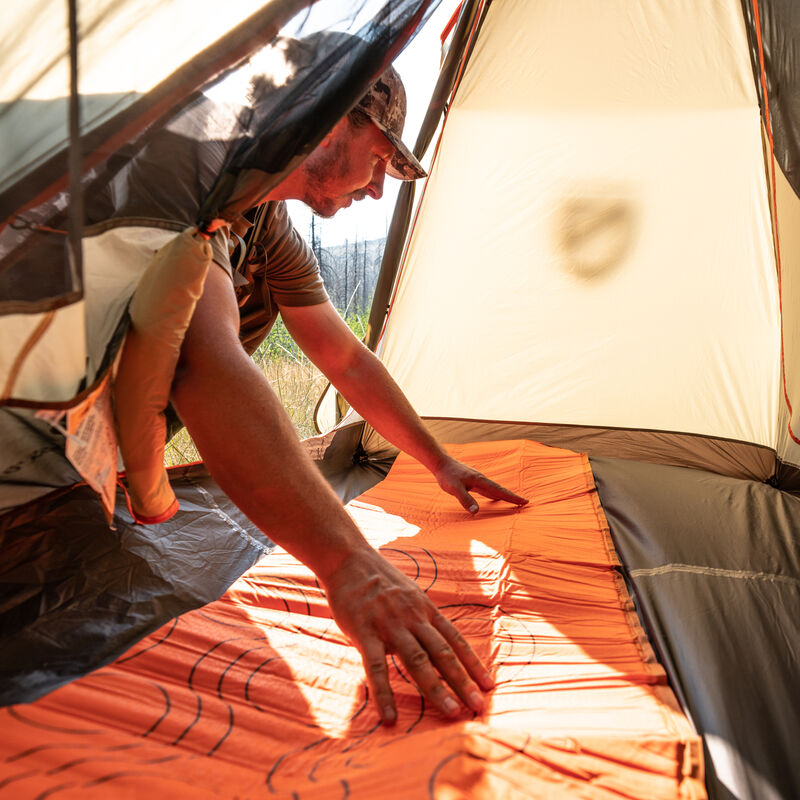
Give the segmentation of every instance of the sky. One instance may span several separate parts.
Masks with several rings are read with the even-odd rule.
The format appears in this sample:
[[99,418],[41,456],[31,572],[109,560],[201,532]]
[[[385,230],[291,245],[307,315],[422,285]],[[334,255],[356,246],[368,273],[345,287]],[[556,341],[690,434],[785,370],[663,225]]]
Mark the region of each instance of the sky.
[[[440,35],[458,6],[459,0],[443,0],[428,22],[393,63],[406,87],[408,105],[403,140],[412,150],[438,75],[441,49]],[[383,198],[379,201],[367,198],[342,210],[331,219],[315,218],[316,233],[324,246],[334,246],[340,243],[384,238],[389,227],[400,182],[387,176]],[[305,238],[310,238],[311,211],[299,201],[288,201],[289,213],[297,229]]]

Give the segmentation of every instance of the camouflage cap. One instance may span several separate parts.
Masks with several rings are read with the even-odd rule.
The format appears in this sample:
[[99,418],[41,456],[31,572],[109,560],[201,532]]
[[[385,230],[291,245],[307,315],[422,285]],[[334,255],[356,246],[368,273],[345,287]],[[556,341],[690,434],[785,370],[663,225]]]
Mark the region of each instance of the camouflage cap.
[[387,174],[401,180],[414,180],[425,177],[426,173],[420,163],[401,140],[406,111],[406,94],[401,78],[395,69],[390,66],[373,84],[357,105],[380,129],[395,148],[395,152],[386,169]]

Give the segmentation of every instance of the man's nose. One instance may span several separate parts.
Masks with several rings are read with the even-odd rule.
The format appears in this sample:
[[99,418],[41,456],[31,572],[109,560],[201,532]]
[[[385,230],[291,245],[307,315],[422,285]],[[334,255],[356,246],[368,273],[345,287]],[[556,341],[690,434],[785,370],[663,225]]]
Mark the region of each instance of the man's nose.
[[372,178],[367,187],[367,194],[374,199],[378,200],[382,197],[386,166],[384,162],[380,161],[376,166],[373,172]]

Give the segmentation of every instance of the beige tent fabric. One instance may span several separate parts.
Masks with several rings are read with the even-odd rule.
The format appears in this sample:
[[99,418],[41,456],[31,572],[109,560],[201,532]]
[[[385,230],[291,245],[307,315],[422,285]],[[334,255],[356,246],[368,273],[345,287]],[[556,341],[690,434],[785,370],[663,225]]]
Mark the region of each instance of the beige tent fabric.
[[[47,314],[3,316],[0,320],[0,341],[14,343],[12,350],[0,349],[0,373],[7,378],[13,370],[15,359],[22,363],[17,377],[10,383],[5,394],[19,401],[52,403],[71,401],[78,392],[82,381],[93,382],[103,361],[107,345],[120,322],[144,270],[157,250],[179,235],[176,231],[140,226],[115,227],[83,238],[85,297],[83,301],[56,310],[46,326]],[[43,327],[43,333],[34,340],[34,332]],[[32,342],[27,355],[23,342]]]
[[689,2],[509,2],[491,5],[479,41],[450,112],[416,226],[381,350],[383,359],[422,415],[674,431],[775,447],[780,389],[778,294],[759,114],[740,6],[736,0],[697,5]]
[[106,346],[124,313],[143,273],[156,251],[165,246],[179,235],[177,231],[141,225],[135,226],[126,225],[109,229],[95,235],[85,237],[83,241],[86,319],[88,350],[87,373],[91,380],[101,365]]
[[91,386],[97,378],[109,344],[125,313],[143,274],[156,253],[181,236],[176,231],[138,225],[117,227],[87,236],[83,239],[85,296],[83,301],[59,309],[49,314],[3,316],[0,320],[0,341],[15,343],[12,351],[0,352],[0,373],[5,377],[4,396],[24,403],[45,404],[64,403],[69,405],[83,397],[82,383]]
[[16,397],[36,401],[56,402],[69,400],[76,392],[85,370],[85,341],[84,302],[79,302],[52,312],[37,314],[13,314],[0,317],[0,341],[14,344],[14,348],[0,347],[0,372],[5,383],[0,389],[0,398]]

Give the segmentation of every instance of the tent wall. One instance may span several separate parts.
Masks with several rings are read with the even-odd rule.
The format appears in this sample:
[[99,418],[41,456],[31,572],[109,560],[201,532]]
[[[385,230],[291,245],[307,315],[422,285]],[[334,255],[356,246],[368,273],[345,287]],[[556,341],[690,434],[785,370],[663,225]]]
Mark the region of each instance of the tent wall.
[[745,21],[755,84],[764,120],[768,121],[776,163],[787,177],[796,194],[800,194],[800,95],[794,90],[800,78],[800,65],[796,57],[797,43],[800,38],[800,10],[794,0],[740,0]]
[[783,391],[779,401],[781,417],[778,434],[777,451],[783,460],[794,465],[800,464],[800,355],[800,200],[790,185],[782,170],[776,167],[771,173],[775,190],[775,224],[777,232],[777,245],[780,256],[782,335],[782,359],[784,375]]
[[796,234],[800,211],[800,97],[796,91],[800,78],[800,63],[795,56],[800,39],[800,12],[792,0],[741,0],[753,68],[753,77],[759,100],[764,132],[765,167],[771,194],[773,231],[781,297],[783,387],[777,451],[783,462],[796,466],[800,464],[800,443],[798,439],[800,428],[800,373],[797,366],[800,355],[800,286],[797,276],[800,265],[800,244]]
[[740,3],[718,1],[699,11],[693,3],[647,3],[632,11],[629,4],[502,3],[490,6],[477,44],[451,108],[406,257],[379,353],[421,414],[427,417],[641,430],[709,437],[707,465],[714,466],[721,441],[732,441],[729,461],[738,461],[739,442],[775,449],[782,401],[778,283],[760,115]]
[[[414,153],[418,159],[422,160],[441,122],[463,65],[468,59],[476,31],[479,27],[485,2],[481,0],[464,0],[451,21],[452,29],[448,39],[440,73],[414,146]],[[379,340],[408,232],[415,200],[416,182],[404,182],[400,189],[386,240],[379,276],[375,287],[368,325],[364,340],[367,346],[374,350]]]
[[77,382],[74,376],[83,377],[86,346],[83,302],[78,302],[52,311],[36,314],[13,314],[0,317],[0,339],[20,345],[16,350],[0,349],[0,373],[5,379],[0,394],[0,402],[14,395],[32,397],[45,397],[56,401],[69,399],[74,395]]

